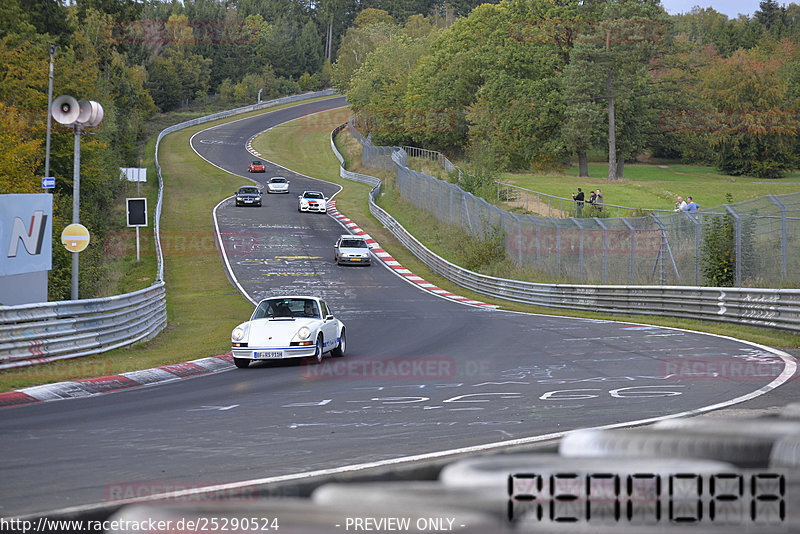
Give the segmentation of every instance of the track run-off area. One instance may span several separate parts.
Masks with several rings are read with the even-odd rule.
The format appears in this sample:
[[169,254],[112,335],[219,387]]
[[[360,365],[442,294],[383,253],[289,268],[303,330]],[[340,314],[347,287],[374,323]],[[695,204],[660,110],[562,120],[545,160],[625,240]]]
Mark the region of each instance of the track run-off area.
[[[266,174],[248,174],[248,142],[259,133],[299,118],[346,105],[342,97],[299,105],[205,129],[191,137],[192,148],[206,161],[242,178],[241,185],[264,184],[272,176],[285,176],[291,182],[289,195],[263,195],[263,207],[236,207],[233,198],[221,199],[208,221],[215,225],[223,261],[232,283],[251,301],[277,295],[300,294],[321,296],[347,328],[347,352],[344,358],[326,358],[321,365],[303,361],[258,362],[249,367],[110,394],[0,410],[0,516],[7,517],[73,508],[190,487],[195,488],[341,470],[345,466],[381,465],[461,451],[489,450],[503,445],[529,443],[579,428],[628,425],[728,406],[768,393],[794,375],[795,359],[781,351],[731,338],[643,324],[520,313],[467,305],[425,292],[376,260],[371,267],[335,265],[332,244],[347,230],[330,215],[297,212],[297,195],[313,189],[333,198],[341,186],[298,174],[266,161]],[[248,317],[218,317],[232,328]]]

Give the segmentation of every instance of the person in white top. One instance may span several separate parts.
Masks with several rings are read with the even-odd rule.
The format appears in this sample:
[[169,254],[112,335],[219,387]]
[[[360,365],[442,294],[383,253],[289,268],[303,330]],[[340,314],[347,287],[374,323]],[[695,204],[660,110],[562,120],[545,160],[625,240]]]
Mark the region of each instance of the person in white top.
[[687,205],[687,204],[680,195],[677,197],[677,201],[675,204],[675,210],[673,210],[677,212],[681,211],[684,211]]

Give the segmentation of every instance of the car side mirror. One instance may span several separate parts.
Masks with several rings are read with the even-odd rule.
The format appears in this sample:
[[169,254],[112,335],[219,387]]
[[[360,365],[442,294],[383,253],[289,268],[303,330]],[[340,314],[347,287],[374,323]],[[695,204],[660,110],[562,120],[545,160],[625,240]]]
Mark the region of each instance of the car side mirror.
[[326,321],[331,320],[335,319],[334,318],[334,316],[330,314],[325,317],[325,319]]

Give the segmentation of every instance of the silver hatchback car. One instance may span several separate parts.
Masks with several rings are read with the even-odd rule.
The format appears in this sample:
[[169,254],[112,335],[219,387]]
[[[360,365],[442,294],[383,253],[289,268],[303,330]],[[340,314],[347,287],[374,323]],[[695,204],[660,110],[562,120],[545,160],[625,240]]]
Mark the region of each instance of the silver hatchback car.
[[371,261],[371,257],[369,248],[364,238],[358,236],[348,235],[341,235],[336,241],[334,249],[334,260],[338,265],[349,264],[370,265]]

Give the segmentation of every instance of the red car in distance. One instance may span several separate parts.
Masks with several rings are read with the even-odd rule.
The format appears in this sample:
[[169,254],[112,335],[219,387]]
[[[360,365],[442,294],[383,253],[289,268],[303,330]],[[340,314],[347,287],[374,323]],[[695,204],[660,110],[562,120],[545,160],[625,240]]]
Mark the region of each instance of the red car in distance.
[[250,163],[248,168],[248,172],[252,173],[257,172],[264,173],[265,171],[265,165],[260,161],[257,160]]

